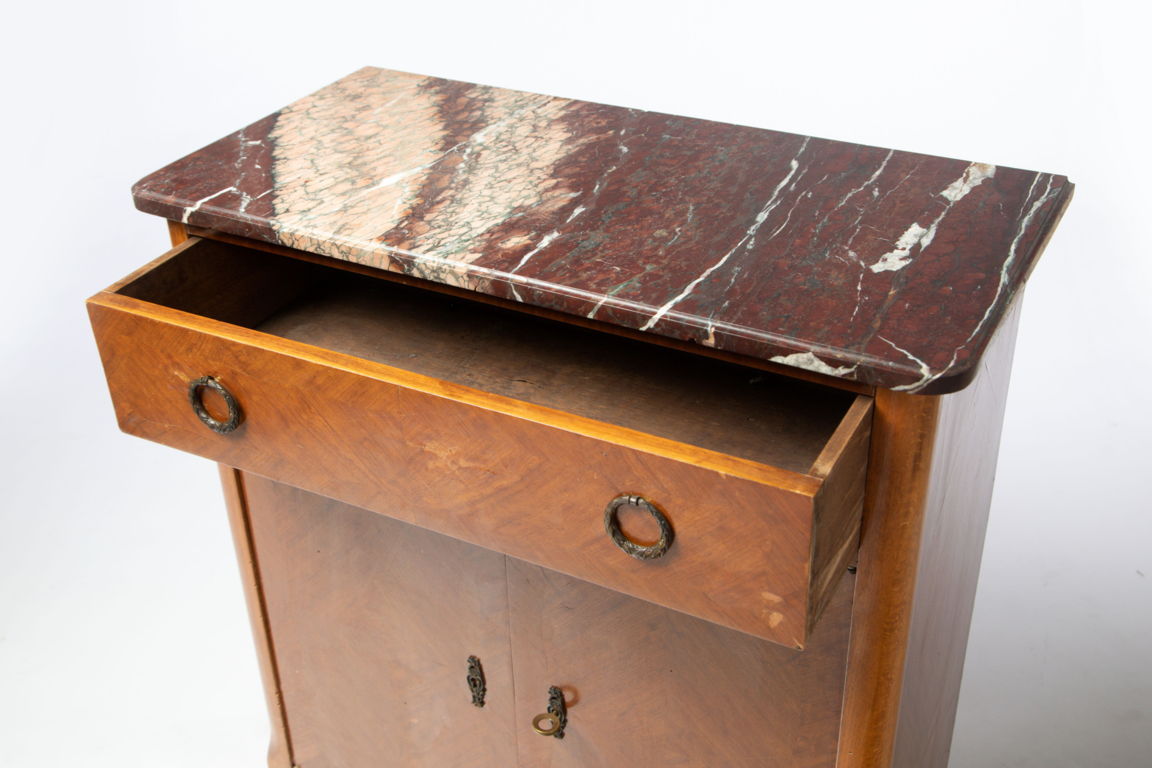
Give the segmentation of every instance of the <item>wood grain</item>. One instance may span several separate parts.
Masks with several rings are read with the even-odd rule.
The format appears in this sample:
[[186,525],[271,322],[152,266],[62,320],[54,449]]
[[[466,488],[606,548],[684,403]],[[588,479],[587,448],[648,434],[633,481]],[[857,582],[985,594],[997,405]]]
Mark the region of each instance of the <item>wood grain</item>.
[[183,223],[171,220],[166,220],[171,244],[174,246],[181,244],[190,237],[188,227]]
[[[693,768],[830,768],[834,765],[851,608],[852,577],[842,582],[808,648],[800,653],[509,558],[509,575],[520,765],[559,768],[617,768],[621,766]],[[529,728],[534,715],[544,712],[549,685],[561,686],[568,704],[568,727],[563,740],[538,736]]]
[[812,468],[811,473],[825,478],[817,497],[816,512],[817,516],[812,543],[811,566],[813,579],[809,595],[809,628],[815,626],[848,566],[856,560],[859,538],[862,502],[866,483],[871,432],[872,398],[858,396],[842,423]]
[[889,768],[896,720],[899,711],[910,608],[914,589],[939,397],[906,396],[879,389],[874,404],[868,483],[861,534],[851,649],[838,768]]
[[117,293],[246,327],[254,327],[273,313],[301,295],[310,284],[322,278],[306,265],[281,259],[259,251],[245,250],[208,240],[191,238],[138,272],[117,288]]
[[[613,424],[546,407],[536,407],[527,400],[511,398],[421,373],[421,366],[429,366],[433,374],[452,370],[452,362],[437,361],[416,353],[402,354],[403,360],[390,359],[391,365],[374,365],[364,358],[356,358],[312,345],[276,341],[263,334],[246,332],[247,324],[234,325],[198,312],[209,302],[223,313],[261,317],[266,313],[244,310],[246,294],[266,292],[284,295],[293,295],[297,281],[290,264],[282,273],[277,263],[264,262],[259,254],[236,272],[251,277],[253,264],[265,264],[256,282],[239,284],[248,290],[236,291],[235,284],[224,282],[208,291],[229,291],[231,297],[206,296],[199,281],[185,293],[179,289],[179,279],[153,279],[143,270],[138,270],[130,279],[117,282],[118,292],[105,291],[89,300],[91,306],[106,306],[172,324],[194,327],[207,334],[230,338],[244,344],[274,348],[297,357],[310,357],[321,364],[371,373],[412,389],[421,390],[539,422],[562,421],[565,428],[625,443],[643,444],[645,450],[690,461],[727,473],[750,477],[784,487],[811,488],[811,480],[795,472],[711,450],[703,450],[632,428],[615,429]],[[791,418],[793,425],[783,424],[781,415],[769,416],[768,425],[780,428],[769,437],[782,447],[765,449],[781,454],[794,451],[805,459],[804,433],[821,428],[806,425],[823,423],[829,433],[840,423],[835,411],[848,405],[849,399],[820,397],[819,391],[808,388],[804,394],[813,398],[804,411],[814,410],[803,419]],[[190,242],[152,263],[158,269],[179,273],[182,269],[171,265],[176,259],[199,260],[199,243]],[[146,282],[163,288],[153,293],[137,287]],[[237,248],[243,260],[252,255]],[[315,278],[323,283],[326,273],[319,273]],[[370,341],[360,345],[361,349],[370,350]],[[832,408],[831,418],[823,412],[824,408]],[[290,285],[277,284],[281,279]],[[215,250],[208,258],[219,255]]]
[[295,768],[296,764],[292,754],[292,744],[283,703],[281,684],[274,647],[274,641],[270,630],[260,568],[252,538],[250,513],[244,489],[244,473],[220,464],[220,475],[239,566],[269,714],[271,735],[268,756],[268,768]]
[[[414,768],[492,768],[516,765],[516,747],[505,557],[359,509],[257,477],[245,476],[253,543],[258,559],[292,740],[293,757],[299,768],[373,768],[384,764]],[[473,654],[482,660],[488,691],[484,708],[474,707],[466,679],[467,659]]]
[[390,365],[469,387],[793,471],[805,473],[829,441],[853,400],[851,395],[733,365],[475,304],[363,278],[336,281],[258,324],[261,331]]
[[[810,581],[826,593],[835,581],[826,571],[812,573],[813,528],[828,519],[830,534],[849,537],[829,546],[838,553],[855,534],[842,513],[822,516],[813,506],[821,479],[654,435],[230,325],[119,294],[101,294],[90,305],[121,424],[124,430],[340,499],[791,646],[803,648],[810,625]],[[602,529],[602,510],[610,499],[625,492],[645,496],[665,510],[678,534],[673,551],[657,562],[636,562],[617,549]],[[214,375],[237,396],[247,416],[240,430],[225,437],[212,433],[197,420],[187,402],[187,383],[204,375]],[[862,419],[852,417],[850,430],[867,429]],[[821,559],[821,568],[841,568],[835,560]],[[797,410],[788,416],[797,423],[808,417]],[[863,463],[862,451],[842,459]],[[781,431],[779,445],[788,445],[788,430]],[[849,515],[856,514],[859,500],[848,503]],[[125,290],[152,279],[144,275]],[[165,277],[157,285],[178,285]]]
[[993,341],[978,379],[968,390],[944,397],[916,396],[881,390],[875,398],[869,480],[862,526],[857,589],[839,768],[946,768],[992,485],[1010,363],[1019,311],[1017,303]]
[[[269,349],[105,306],[92,305],[93,319],[121,426],[126,431],[268,477],[285,479],[305,488],[633,594],[797,646],[804,643],[815,480],[796,474],[793,487],[780,487],[698,466],[708,458],[701,454],[696,463],[665,457],[401,386],[364,374],[364,364],[348,359],[361,373],[301,358],[289,348]],[[657,562],[638,562],[617,549],[603,530],[602,511],[609,500],[622,493],[642,494],[665,510],[678,534],[673,551]],[[209,373],[234,392],[246,414],[242,427],[229,435],[216,435],[199,422],[187,402],[187,382]]]
[[1002,426],[1021,303],[1019,298],[1006,316],[983,359],[979,376],[965,391],[944,398],[937,423],[936,438],[909,629],[899,717],[896,726],[892,768],[947,768],[994,481]]
[[117,286],[118,294],[345,353],[458,384],[798,472],[806,472],[828,442],[853,399],[848,394],[730,364],[665,349],[480,304],[412,289],[210,240],[195,240],[162,257]]

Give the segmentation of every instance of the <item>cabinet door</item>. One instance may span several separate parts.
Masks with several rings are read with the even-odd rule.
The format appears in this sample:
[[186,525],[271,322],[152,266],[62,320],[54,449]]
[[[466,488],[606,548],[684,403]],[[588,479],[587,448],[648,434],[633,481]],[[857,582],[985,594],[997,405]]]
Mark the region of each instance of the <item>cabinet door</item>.
[[[301,768],[376,768],[385,764],[410,768],[507,768],[516,762],[505,565],[503,556],[316,495],[246,474],[245,492],[295,764]],[[468,656],[479,656],[488,685],[485,707],[474,707],[467,680]]]
[[[624,766],[759,768],[830,768],[835,765],[850,621],[852,577],[844,578],[806,650],[797,651],[508,558],[520,765],[524,768],[617,768]],[[536,735],[531,729],[532,719],[547,709],[548,687],[561,686],[568,704],[568,725],[563,739]]]

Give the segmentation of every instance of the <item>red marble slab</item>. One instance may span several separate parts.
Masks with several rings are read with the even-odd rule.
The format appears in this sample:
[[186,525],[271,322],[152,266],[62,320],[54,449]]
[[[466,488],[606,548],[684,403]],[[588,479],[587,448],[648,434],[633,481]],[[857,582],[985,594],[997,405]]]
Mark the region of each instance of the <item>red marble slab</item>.
[[132,189],[137,208],[171,219],[334,257],[882,387],[925,393],[954,392],[974,377],[980,355],[1072,194],[1066,177],[366,68],[146,177]]

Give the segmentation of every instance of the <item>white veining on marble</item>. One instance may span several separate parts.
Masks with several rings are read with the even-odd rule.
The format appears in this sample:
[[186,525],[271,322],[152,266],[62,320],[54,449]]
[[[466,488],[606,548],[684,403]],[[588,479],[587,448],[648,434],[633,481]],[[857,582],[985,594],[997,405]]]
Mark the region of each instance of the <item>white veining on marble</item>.
[[411,177],[429,170],[447,158],[457,153],[461,153],[463,158],[467,159],[477,145],[483,144],[488,135],[510,121],[517,114],[513,114],[506,119],[489,125],[446,150],[437,157],[427,162],[408,169],[397,172],[383,179],[359,193],[355,196],[366,194],[392,186]]
[[994,177],[996,168],[994,165],[979,163],[971,163],[966,169],[963,175],[944,190],[940,194],[951,202],[957,202],[965,196],[973,189],[987,179]]
[[[623,281],[617,283],[604,292],[585,316],[590,319],[594,318],[605,304],[614,299],[619,292],[640,280],[653,268],[650,264],[641,272],[633,275]],[[696,203],[688,203],[686,215],[683,221],[674,228],[671,238],[657,249],[656,255],[663,256],[669,248],[679,241],[685,228],[689,228],[693,222],[696,207]]]
[[[592,319],[605,308],[632,313],[612,320],[647,332],[668,320],[658,332],[694,336],[703,346],[780,351],[807,347],[818,352],[796,352],[767,358],[774,362],[834,376],[852,377],[860,366],[890,381],[918,380],[892,389],[918,392],[953,371],[973,340],[987,329],[1018,275],[1009,274],[1034,251],[1033,234],[1044,207],[1065,190],[1056,177],[1036,174],[1023,200],[1018,196],[1028,177],[1008,168],[1003,181],[971,194],[997,174],[996,166],[973,162],[945,186],[962,164],[873,149],[825,166],[822,152],[806,155],[806,138],[773,189],[762,171],[757,195],[772,192],[749,223],[757,197],[740,201],[744,216],[732,221],[712,199],[701,199],[704,221],[693,224],[693,204],[680,224],[670,208],[683,198],[646,189],[646,152],[630,153],[626,138],[641,148],[649,130],[603,128],[593,136],[574,129],[572,101],[477,86],[461,95],[424,78],[366,70],[282,111],[266,141],[239,132],[231,185],[168,213],[188,223],[198,212],[252,221],[249,205],[276,191],[273,213],[262,217],[285,245],[473,290],[541,302],[540,295],[580,299]],[[908,339],[885,325],[889,304],[906,299],[894,275],[923,256],[940,232],[940,242],[928,256],[949,277],[951,249],[964,245],[958,219],[978,229],[977,214],[998,215],[984,194],[1002,195],[1020,206],[988,251],[972,256],[985,276],[976,290],[986,296],[998,269],[999,281],[976,327],[968,333],[980,304],[967,304],[959,327],[939,328],[935,342]],[[775,265],[814,270],[810,286],[829,276],[822,262],[830,258],[839,328],[852,298],[851,269],[859,270],[848,326],[860,317],[896,355],[875,345],[876,357],[819,330],[807,334],[740,314],[750,301],[763,301],[740,288],[762,263],[748,258],[758,245]],[[611,184],[614,206],[639,202],[665,208],[650,227],[626,254],[593,247],[623,231],[597,203]],[[567,285],[547,276],[533,277],[529,264],[554,268],[549,256],[566,254],[574,241],[577,249],[557,262],[563,269],[587,267],[588,280]],[[253,147],[265,147],[273,157],[274,186],[249,196],[245,188],[264,189],[246,175],[257,156]],[[569,166],[564,160],[595,141],[592,166]],[[646,281],[673,267],[687,271],[673,283]],[[719,245],[703,246],[711,227],[722,227]],[[952,228],[945,219],[970,194],[976,201],[956,209]],[[892,337],[934,362],[936,371]],[[222,204],[210,202],[229,193],[238,195]],[[918,182],[898,191],[909,177]]]
[[533,249],[524,255],[519,262],[510,272],[515,273],[532,259],[531,258],[545,248],[560,235],[559,230],[553,230],[541,238]]
[[[865,182],[848,193],[837,204],[836,209],[843,207],[850,199],[860,192],[874,184],[887,166],[894,154],[894,150],[889,150],[883,161],[872,175]],[[873,197],[878,196],[879,192],[875,187],[872,187],[872,193]]]
[[232,192],[238,192],[237,188],[233,185],[220,190],[195,202],[194,204],[185,208],[182,217],[182,223],[187,224],[191,215],[200,209],[202,205],[222,195]]
[[[818,231],[825,226],[832,215],[842,209],[852,197],[870,186],[873,199],[870,204],[857,205],[857,213],[855,219],[843,229],[852,232],[845,237],[843,244],[844,249],[850,251],[864,226],[862,223],[871,208],[882,203],[891,195],[900,189],[915,172],[915,168],[908,171],[894,184],[889,187],[881,194],[876,184],[895,151],[891,149],[884,159],[867,181],[862,184],[840,200],[837,205],[829,208],[821,221],[817,226]],[[853,259],[866,269],[858,257]]]
[[776,187],[771,196],[746,231],[742,239],[717,262],[703,271],[699,276],[692,281],[676,296],[659,308],[639,330],[646,331],[650,329],[682,300],[692,293],[696,287],[727,262],[740,249],[749,247],[749,241],[754,242],[755,235],[771,213],[779,204],[780,193],[792,179],[799,166],[799,158],[808,146],[810,139],[806,137],[800,148],[789,164],[789,171]]
[[[778,235],[787,225],[790,221],[793,214],[798,206],[807,199],[812,198],[812,192],[809,191],[801,195],[798,195],[793,205],[789,210],[783,222],[774,230],[769,234],[768,239],[770,240]],[[748,248],[752,248],[755,238],[749,242]]]
[[249,155],[250,147],[263,145],[263,139],[248,139],[246,133],[247,129],[243,129],[238,133],[239,145],[239,150],[232,166],[239,172],[234,185],[240,197],[239,213],[244,214],[254,198],[243,190],[243,181],[247,173],[245,166]]
[[935,378],[929,366],[922,360],[907,350],[897,345],[890,340],[882,336],[878,336],[878,338],[888,344],[894,349],[900,352],[917,365],[920,370],[921,379],[916,382],[891,388],[895,391],[914,391],[921,388]]
[[1017,249],[1020,241],[1039,209],[1050,200],[1055,193],[1052,187],[1053,176],[1037,173],[1030,187],[1021,209],[1022,214],[1032,196],[1041,176],[1047,176],[1047,184],[1045,190],[1034,202],[1020,221],[1010,246],[1008,256],[1001,268],[996,292],[988,304],[979,322],[962,344],[955,349],[949,363],[938,372],[926,376],[916,383],[892,388],[896,390],[917,390],[949,373],[954,367],[960,354],[987,323],[992,312],[996,307],[1009,281],[1009,272],[1017,257]]
[[914,222],[900,237],[895,244],[895,248],[882,256],[879,261],[870,266],[871,271],[878,273],[884,271],[896,271],[907,265],[911,260],[910,255],[913,248],[924,243],[926,239],[930,242],[930,230]]
[[787,355],[771,356],[770,361],[823,374],[840,377],[848,375],[855,371],[858,366],[830,366],[811,352],[799,352]]
[[915,221],[897,241],[894,249],[882,255],[878,261],[869,267],[873,272],[896,271],[908,265],[913,260],[911,254],[913,249],[919,247],[919,252],[923,253],[934,239],[939,226],[954,205],[985,180],[994,177],[996,169],[994,165],[979,163],[971,163],[965,169],[962,175],[938,194],[949,201],[930,225],[925,228]]
[[[510,270],[510,274],[515,274],[528,263],[531,259],[555,240],[561,234],[559,230],[553,230],[542,238],[533,249],[523,256],[514,268]],[[617,165],[612,165],[601,176],[594,185],[590,196],[585,202],[589,205],[594,205],[605,186],[609,175],[617,169]],[[568,224],[575,220],[587,210],[588,206],[579,203],[565,220],[564,225]],[[623,139],[627,129],[623,127],[618,134],[617,151],[621,156],[629,151]],[[510,286],[515,300],[523,301],[514,286]],[[566,197],[578,197],[580,192],[569,193]]]
[[860,268],[856,290],[856,298],[854,310],[848,321],[850,325],[857,316],[863,302],[863,285],[865,274],[867,268],[856,252],[849,249],[848,253],[851,258]]
[[1045,174],[1037,174],[1025,200],[1025,206],[1041,176],[1047,175],[1047,182],[1045,192],[1036,200],[1018,225],[1016,232],[1009,248],[1009,253],[1000,270],[1000,277],[996,292],[993,298],[977,326],[967,338],[965,345],[980,331],[987,321],[989,316],[1002,294],[1008,282],[1010,269],[1016,260],[1018,247],[1021,239],[1026,232],[1037,212],[1042,206],[1048,202],[1055,193],[1053,189],[1053,176]]
[[584,316],[592,320],[595,316],[608,300],[610,298],[608,294],[603,295]]

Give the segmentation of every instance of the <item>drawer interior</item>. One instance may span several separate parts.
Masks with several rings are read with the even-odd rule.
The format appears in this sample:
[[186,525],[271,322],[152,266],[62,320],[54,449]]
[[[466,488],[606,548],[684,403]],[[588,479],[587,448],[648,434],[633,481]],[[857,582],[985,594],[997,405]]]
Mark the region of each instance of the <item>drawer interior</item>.
[[117,292],[127,296],[347,354],[533,404],[548,407],[799,473],[809,472],[856,397],[851,393],[478,302],[218,241],[195,240],[120,286]]

